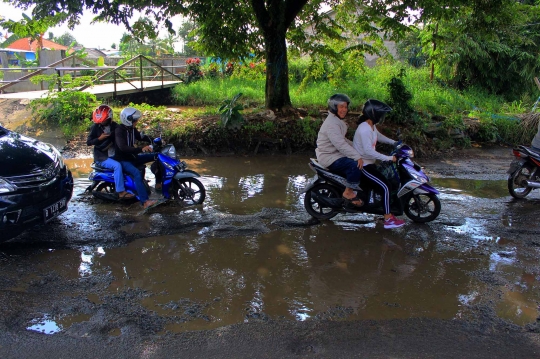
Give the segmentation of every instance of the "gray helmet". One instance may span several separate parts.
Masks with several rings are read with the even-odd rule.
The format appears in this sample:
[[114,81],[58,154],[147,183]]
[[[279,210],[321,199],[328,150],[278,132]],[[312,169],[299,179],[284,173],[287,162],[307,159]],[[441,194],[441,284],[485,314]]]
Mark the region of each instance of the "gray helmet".
[[392,108],[382,102],[378,100],[372,99],[368,99],[364,105],[362,112],[364,116],[372,120],[373,124],[383,123],[386,113],[392,111]]
[[329,98],[328,103],[328,108],[330,112],[336,115],[337,115],[337,108],[338,104],[345,102],[349,105],[351,101],[350,102],[350,98],[347,95],[343,94],[334,94]]
[[137,121],[141,118],[142,114],[140,111],[132,107],[126,107],[121,111],[120,116],[121,123],[129,127],[133,125],[133,121]]

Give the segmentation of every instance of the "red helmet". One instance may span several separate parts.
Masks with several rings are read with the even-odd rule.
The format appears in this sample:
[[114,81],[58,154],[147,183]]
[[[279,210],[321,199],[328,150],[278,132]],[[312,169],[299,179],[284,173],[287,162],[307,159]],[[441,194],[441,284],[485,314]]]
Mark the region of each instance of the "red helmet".
[[94,110],[92,115],[92,119],[95,124],[102,124],[106,123],[108,119],[112,120],[113,118],[113,112],[112,108],[107,105],[101,105],[96,109]]

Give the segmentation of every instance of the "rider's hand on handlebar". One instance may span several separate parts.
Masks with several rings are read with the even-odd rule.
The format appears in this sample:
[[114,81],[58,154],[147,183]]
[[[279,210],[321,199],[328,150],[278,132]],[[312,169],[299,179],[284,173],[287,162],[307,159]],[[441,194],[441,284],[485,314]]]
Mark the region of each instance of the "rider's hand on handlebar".
[[396,162],[397,160],[396,156],[394,155],[392,158],[392,162]]
[[151,152],[153,151],[153,147],[151,145],[147,145],[149,146],[146,146],[142,148],[142,152]]

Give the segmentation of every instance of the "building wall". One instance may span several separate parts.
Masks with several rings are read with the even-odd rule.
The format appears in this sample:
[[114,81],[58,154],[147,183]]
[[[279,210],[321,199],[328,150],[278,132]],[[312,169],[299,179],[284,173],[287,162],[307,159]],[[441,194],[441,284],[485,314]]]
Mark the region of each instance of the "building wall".
[[[5,89],[4,92],[8,93],[44,90],[48,89],[48,83],[34,84],[28,79],[13,85]],[[61,50],[42,50],[39,54],[39,67],[45,67],[54,62],[61,60],[63,55]],[[15,81],[35,71],[36,70],[29,70],[21,69],[14,71],[4,71],[4,81]],[[43,71],[43,74],[53,74],[55,73],[54,69]]]

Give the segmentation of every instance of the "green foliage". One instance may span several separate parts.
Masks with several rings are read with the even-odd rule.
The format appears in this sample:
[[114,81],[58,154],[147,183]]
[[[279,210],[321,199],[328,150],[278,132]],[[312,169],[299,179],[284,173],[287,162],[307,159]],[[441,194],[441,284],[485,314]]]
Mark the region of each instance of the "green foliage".
[[50,13],[40,18],[31,18],[23,13],[23,19],[17,21],[0,19],[0,26],[5,29],[21,38],[29,37],[33,40],[40,42],[43,34],[50,28],[64,21],[67,17],[67,15],[63,13],[59,12],[51,17]]
[[392,78],[388,84],[389,92],[389,97],[388,104],[392,107],[392,111],[387,115],[389,120],[399,124],[414,123],[417,118],[417,115],[410,103],[413,97],[411,93],[407,88],[401,79],[406,75],[404,69],[401,69],[398,75]]
[[203,78],[203,74],[201,70],[201,60],[198,58],[188,58],[186,61],[187,69],[186,67],[186,72],[184,78],[185,82],[187,83],[191,83],[199,80]]
[[501,0],[487,3],[481,0],[473,0],[447,14],[444,18],[434,19],[422,30],[421,35],[424,50],[429,56],[430,62],[434,65],[438,76],[459,89],[478,87],[512,100],[516,99],[533,88],[533,77],[540,72],[540,63],[537,59],[540,55],[538,44],[540,40],[540,26],[535,25],[540,19],[540,7],[525,5],[513,0]]
[[39,65],[39,52],[36,52],[35,55],[35,59],[33,60],[27,60],[25,56],[18,53],[14,53],[15,57],[17,58],[20,66],[23,67],[38,67]]
[[264,62],[249,62],[248,64],[242,65],[237,65],[234,69],[231,78],[245,79],[252,80],[264,80],[266,77],[266,68]]
[[302,57],[297,57],[289,56],[289,78],[292,83],[296,84],[301,83],[304,78],[307,74],[307,71],[309,63],[309,57],[306,56]]
[[206,71],[206,76],[211,79],[216,79],[220,77],[221,75],[219,67],[217,63],[213,62],[212,62],[207,66]]
[[408,33],[407,33],[403,39],[396,44],[396,48],[398,56],[400,60],[404,61],[410,65],[417,68],[427,65],[428,56],[422,51],[422,45],[420,37],[420,30],[413,29]]
[[77,44],[77,42],[75,38],[71,33],[67,32],[65,32],[65,33],[58,37],[56,37],[53,39],[52,40],[56,43],[66,46],[70,46],[71,45],[76,46]]
[[[32,82],[37,83],[43,81],[48,82],[49,86],[49,91],[46,97],[32,100],[29,105],[33,113],[38,119],[51,124],[59,124],[65,135],[71,136],[85,129],[88,124],[87,120],[91,118],[91,114],[93,110],[97,105],[97,101],[95,95],[85,92],[78,91],[77,88],[92,83],[92,77],[85,77],[73,78],[69,75],[65,75],[59,78],[58,75],[39,75],[32,78]],[[60,82],[63,90],[59,92],[54,89],[55,84]]]
[[222,126],[228,128],[239,129],[244,121],[244,119],[240,111],[244,109],[243,105],[236,103],[237,99],[242,96],[242,93],[239,93],[230,100],[224,100],[222,105],[218,111],[221,112],[221,122]]

